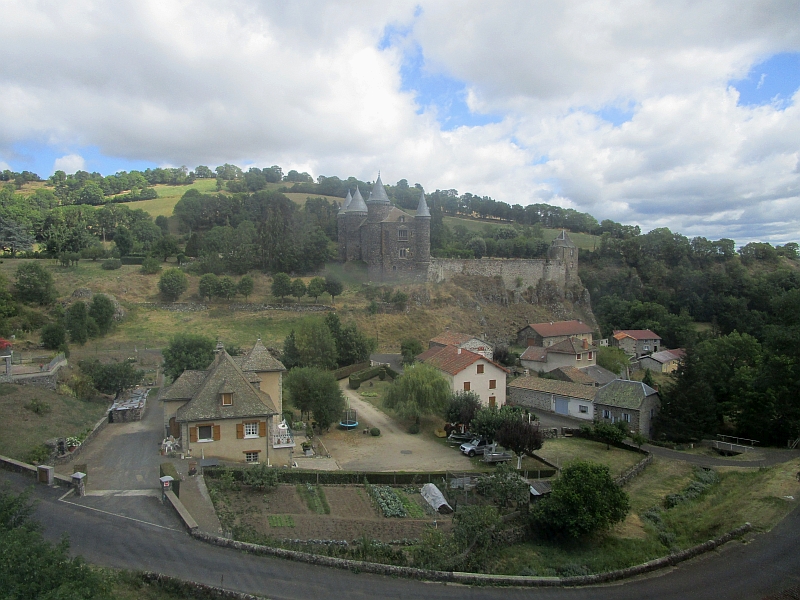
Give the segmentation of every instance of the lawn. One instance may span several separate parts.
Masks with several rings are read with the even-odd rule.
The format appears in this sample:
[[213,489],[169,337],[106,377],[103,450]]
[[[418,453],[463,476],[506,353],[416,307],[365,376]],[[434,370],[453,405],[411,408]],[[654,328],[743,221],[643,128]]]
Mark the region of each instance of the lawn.
[[[0,384],[0,454],[23,461],[28,460],[30,452],[42,444],[45,440],[56,437],[76,436],[93,427],[106,413],[108,405],[105,401],[93,402],[81,401],[43,388],[10,384]],[[50,411],[39,415],[24,407],[36,399]]]
[[576,459],[586,460],[608,466],[613,476],[617,476],[640,461],[644,456],[635,452],[613,447],[608,450],[605,444],[577,437],[545,440],[543,448],[536,452],[541,457],[561,467]]
[[[513,224],[505,222],[477,220],[458,217],[446,217],[442,219],[448,227],[452,228],[458,225],[465,227],[469,232],[482,234],[488,229],[493,230],[500,227],[511,227]],[[598,236],[582,233],[575,233],[569,232],[569,236],[578,248],[585,250],[594,250],[599,240]],[[550,243],[561,231],[561,229],[543,229],[543,240]]]
[[196,189],[202,193],[216,193],[216,179],[197,179],[193,184],[181,186],[159,185],[153,186],[158,194],[158,198],[153,199],[127,203],[126,206],[132,210],[141,209],[148,213],[154,218],[158,216],[171,216],[173,212],[174,207],[186,191],[192,189]]

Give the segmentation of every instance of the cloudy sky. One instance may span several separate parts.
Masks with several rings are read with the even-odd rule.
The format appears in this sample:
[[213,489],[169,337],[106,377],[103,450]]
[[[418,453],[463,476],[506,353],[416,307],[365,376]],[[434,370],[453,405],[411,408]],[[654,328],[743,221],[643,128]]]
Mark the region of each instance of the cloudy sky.
[[110,172],[155,166],[278,165],[317,174],[373,180],[379,168],[386,183],[405,178],[428,189],[458,189],[512,203],[548,202],[649,229],[666,226],[688,235],[782,242],[800,239],[800,1],[525,2],[500,0],[324,2],[118,0],[114,2],[0,0],[0,168],[27,169],[48,177],[55,169]]

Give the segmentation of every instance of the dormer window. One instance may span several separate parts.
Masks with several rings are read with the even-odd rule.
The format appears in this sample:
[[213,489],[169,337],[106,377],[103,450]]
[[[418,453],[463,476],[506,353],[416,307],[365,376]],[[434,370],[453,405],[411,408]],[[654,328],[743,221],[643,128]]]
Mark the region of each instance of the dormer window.
[[399,222],[403,223],[405,222],[405,218],[404,216],[400,216],[399,221]]
[[407,229],[401,229],[399,230],[398,231],[398,240],[401,241],[408,241],[409,238]]
[[223,406],[230,406],[233,404],[232,399],[233,394],[231,393],[222,393],[220,394],[221,398],[221,402]]

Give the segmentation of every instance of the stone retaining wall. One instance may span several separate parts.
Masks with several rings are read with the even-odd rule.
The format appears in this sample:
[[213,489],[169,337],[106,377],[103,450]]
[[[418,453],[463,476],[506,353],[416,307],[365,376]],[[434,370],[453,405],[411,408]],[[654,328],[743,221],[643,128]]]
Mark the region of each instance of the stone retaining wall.
[[108,422],[107,414],[99,421],[95,425],[92,430],[76,449],[62,456],[57,456],[47,462],[53,465],[59,465],[68,463],[81,454],[85,446],[103,429],[107,426]]
[[186,581],[176,578],[158,573],[150,572],[143,572],[141,575],[143,581],[152,584],[160,585],[167,584],[165,587],[172,591],[178,591],[185,594],[203,598],[218,599],[253,600],[263,600],[262,597],[225,589],[224,588]]
[[241,542],[220,537],[196,530],[191,532],[192,536],[207,543],[259,555],[267,555],[322,566],[383,575],[433,581],[480,585],[498,585],[518,587],[558,587],[594,585],[628,578],[674,565],[715,549],[720,546],[749,532],[752,528],[749,522],[717,538],[676,553],[635,566],[599,574],[561,578],[557,577],[538,577],[495,575],[472,573],[437,571],[342,559]]
[[[553,281],[562,289],[566,284],[566,267],[562,260],[534,259],[515,259],[484,258],[480,259],[432,259],[428,272],[428,281],[435,282],[450,280],[454,275],[459,275],[493,277],[500,277],[507,289],[525,289],[531,286],[536,287],[540,280]],[[518,277],[522,284],[518,286]]]
[[616,484],[621,487],[625,485],[642,473],[647,466],[653,462],[653,455],[648,452],[647,456],[638,463],[626,471],[615,479]]

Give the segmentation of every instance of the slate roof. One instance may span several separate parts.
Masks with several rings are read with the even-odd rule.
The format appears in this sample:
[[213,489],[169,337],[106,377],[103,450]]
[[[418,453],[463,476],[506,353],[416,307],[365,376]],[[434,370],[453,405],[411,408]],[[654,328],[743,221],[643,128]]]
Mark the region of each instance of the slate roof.
[[656,361],[663,364],[674,360],[678,360],[682,359],[686,352],[682,349],[675,349],[673,350],[664,350],[651,354],[646,357]]
[[585,352],[596,351],[596,347],[593,345],[588,345],[585,349],[583,346],[583,340],[573,337],[572,337],[546,348],[547,353],[548,352],[577,355]]
[[625,337],[630,337],[636,340],[662,339],[660,336],[648,329],[644,330],[615,330],[613,337],[618,340],[622,339]]
[[194,393],[201,384],[207,375],[207,371],[191,370],[185,370],[178,378],[161,396],[161,400],[166,401],[172,400],[187,399],[191,398]]
[[547,349],[543,347],[537,346],[528,346],[521,356],[520,355],[520,360],[542,362],[546,362]]
[[405,217],[407,223],[412,224],[414,217],[410,215],[404,211],[392,206],[388,214],[384,219],[383,222],[399,222],[401,217]]
[[524,376],[516,379],[509,384],[509,388],[515,388],[536,391],[589,401],[593,401],[598,390],[592,387],[575,383],[548,379],[531,376]]
[[368,209],[361,194],[358,185],[350,203],[347,208],[347,213],[367,213]]
[[348,189],[347,195],[341,207],[338,214],[343,214],[347,212],[349,206],[352,201],[352,196],[350,190]]
[[416,217],[429,218],[431,217],[430,211],[425,198],[424,192],[421,192],[420,197],[419,203],[417,208]]
[[[245,374],[227,352],[222,350],[217,355],[200,386],[196,390],[191,400],[178,409],[176,416],[178,422],[213,420],[233,418],[264,417],[278,414],[270,396],[252,385]],[[221,392],[233,393],[233,403],[229,406],[223,406],[220,397]]]
[[645,398],[651,395],[657,394],[656,390],[639,381],[633,381],[616,379],[597,390],[597,395],[595,399],[595,403],[614,407],[630,409],[639,409]]
[[493,361],[488,359],[481,355],[465,349],[460,349],[454,346],[443,346],[445,347],[434,346],[416,357],[418,360],[431,365],[451,375],[455,375],[461,372],[469,366],[480,360],[488,362],[507,373],[509,370]]
[[618,375],[598,365],[592,365],[578,369],[594,380],[594,382],[602,386],[618,378]]
[[579,369],[573,366],[568,366],[564,367],[560,367],[551,371],[551,375],[560,375],[567,381],[583,385],[594,386],[596,382],[591,376]]
[[564,321],[544,323],[528,324],[532,329],[542,337],[550,337],[568,335],[575,335],[592,333],[593,329],[588,325],[578,320],[571,320],[569,321]]
[[243,371],[256,371],[260,372],[273,371],[286,371],[286,367],[268,351],[259,338],[253,348],[243,357],[236,357],[234,359]]
[[478,339],[468,334],[446,331],[431,339],[430,342],[436,344],[446,346],[458,346],[472,339]]
[[382,203],[389,204],[390,202],[384,187],[379,173],[368,200],[369,203]]

